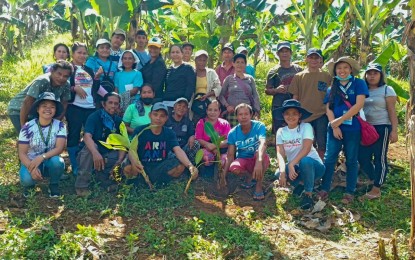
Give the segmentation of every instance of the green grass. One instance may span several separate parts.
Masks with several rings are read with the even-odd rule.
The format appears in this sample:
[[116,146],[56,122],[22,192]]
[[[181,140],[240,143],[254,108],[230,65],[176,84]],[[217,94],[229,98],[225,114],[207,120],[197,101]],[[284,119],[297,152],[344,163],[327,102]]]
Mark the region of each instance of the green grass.
[[[6,58],[0,73],[0,81],[3,85],[0,90],[0,170],[0,228],[5,225],[5,230],[0,236],[0,259],[72,259],[80,257],[87,244],[97,248],[112,259],[152,259],[166,257],[170,259],[299,259],[305,257],[307,249],[327,242],[351,247],[350,252],[357,253],[364,248],[376,255],[376,243],[350,246],[350,239],[361,240],[377,232],[387,237],[398,229],[397,239],[401,258],[408,259],[407,244],[410,221],[409,163],[401,158],[396,163],[404,167],[404,171],[392,170],[383,189],[381,199],[364,203],[357,201],[346,208],[362,216],[359,221],[340,227],[336,227],[325,233],[309,230],[300,225],[301,215],[293,214],[298,208],[299,199],[283,191],[275,189],[265,203],[253,203],[250,194],[242,192],[226,199],[216,197],[208,193],[207,184],[193,183],[188,196],[183,195],[185,181],[177,182],[151,193],[147,188],[136,190],[124,185],[118,193],[106,193],[96,185],[92,189],[92,195],[87,198],[79,198],[74,194],[73,179],[62,183],[63,197],[58,200],[51,200],[45,197],[45,183],[41,184],[37,192],[27,199],[23,206],[18,206],[21,196],[18,175],[19,165],[16,153],[16,135],[5,113],[5,109],[9,100],[41,72],[41,65],[52,61],[51,48],[57,41],[50,38],[36,43],[25,59]],[[264,95],[265,77],[272,64],[260,64],[257,68],[257,84],[262,106],[262,119],[268,126],[271,122],[271,97]],[[331,195],[331,204],[340,206],[342,191],[336,190]],[[267,185],[271,182],[273,172],[277,166],[274,159],[266,177]],[[327,217],[335,213],[329,206],[323,212]],[[275,158],[275,148],[268,148],[271,158]],[[85,258],[93,258],[87,250]],[[69,42],[69,35],[64,35],[65,42]],[[206,188],[206,195],[203,201],[201,197]],[[230,215],[229,209],[235,210]]]

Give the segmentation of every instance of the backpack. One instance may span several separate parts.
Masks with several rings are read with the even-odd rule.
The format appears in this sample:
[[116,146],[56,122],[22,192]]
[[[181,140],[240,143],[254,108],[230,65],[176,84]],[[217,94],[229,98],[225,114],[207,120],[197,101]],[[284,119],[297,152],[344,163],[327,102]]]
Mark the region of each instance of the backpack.
[[[115,91],[115,85],[113,80],[109,75],[113,61],[110,61],[110,65],[107,73],[104,70],[104,75],[101,81],[100,82],[100,87],[104,88],[107,93]],[[98,94],[94,96],[94,100],[96,104],[96,105],[100,106],[99,105],[103,99],[103,95],[102,97],[101,94],[96,93]],[[98,64],[103,67],[104,66],[97,61]],[[98,88],[99,90],[99,87]]]

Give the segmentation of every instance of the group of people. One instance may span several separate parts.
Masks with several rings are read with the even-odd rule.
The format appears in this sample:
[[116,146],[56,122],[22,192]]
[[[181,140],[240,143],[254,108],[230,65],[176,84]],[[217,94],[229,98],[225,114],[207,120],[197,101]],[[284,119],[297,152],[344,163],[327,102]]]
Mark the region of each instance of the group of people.
[[[235,52],[232,44],[224,44],[221,50],[222,62],[215,70],[207,67],[209,55],[205,50],[197,50],[192,61],[194,45],[190,43],[174,44],[169,47],[170,64],[168,68],[160,52],[163,46],[161,39],[148,36],[144,29],[136,33],[136,49],[121,50],[126,37],[124,30],[116,29],[110,39],[99,39],[96,43],[96,53],[88,58],[86,44],[75,42],[71,48],[72,58],[70,63],[70,50],[65,44],[57,44],[53,49],[56,62],[43,67],[44,74],[35,79],[10,102],[7,113],[19,135],[18,149],[21,163],[20,175],[26,196],[34,187],[36,181],[50,175],[50,193],[52,197],[60,196],[59,181],[66,168],[60,156],[66,145],[73,173],[76,177],[75,186],[78,195],[83,196],[89,194],[89,186],[93,177],[106,189],[113,190],[114,182],[110,175],[116,165],[120,165],[128,183],[138,184],[145,182],[141,173],[145,172],[153,184],[164,184],[188,171],[193,179],[198,177],[199,169],[210,177],[219,156],[224,175],[235,174],[242,179],[241,188],[253,189],[253,200],[265,199],[262,180],[270,162],[266,149],[266,127],[260,120],[261,105],[255,82],[255,70],[247,61],[248,50],[241,45]],[[347,167],[347,186],[343,201],[348,204],[354,199],[359,165],[374,183],[372,190],[364,196],[369,199],[378,198],[387,173],[387,155],[388,143],[397,141],[397,120],[394,108],[396,95],[392,88],[387,86],[381,65],[371,64],[366,70],[364,80],[356,78],[360,68],[357,62],[347,56],[328,63],[328,72],[321,70],[324,63],[322,51],[311,47],[306,54],[307,68],[303,69],[291,61],[292,51],[290,42],[282,42],[277,45],[278,64],[268,72],[265,93],[272,96],[272,133],[276,135],[279,185],[293,185],[295,194],[303,194],[302,208],[310,208],[313,204],[312,191],[317,180],[322,179],[321,189],[318,194],[321,199],[327,199],[331,186],[331,180],[339,153],[343,148]],[[137,151],[112,150],[101,144],[113,133],[120,133],[124,124],[130,139],[138,135]],[[374,145],[360,146],[360,125],[355,116],[362,108],[365,112],[367,120],[375,126],[381,137]],[[205,126],[208,121],[222,139],[219,147],[212,140]],[[203,150],[202,167],[195,166],[195,156],[199,149]]]

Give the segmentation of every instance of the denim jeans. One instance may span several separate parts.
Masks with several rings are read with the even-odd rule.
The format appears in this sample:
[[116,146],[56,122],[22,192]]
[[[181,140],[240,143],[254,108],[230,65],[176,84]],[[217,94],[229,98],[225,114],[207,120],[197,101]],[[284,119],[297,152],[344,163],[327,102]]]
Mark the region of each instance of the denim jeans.
[[[38,167],[44,177],[48,172],[50,179],[49,183],[52,184],[59,184],[59,183],[61,176],[64,172],[65,166],[64,161],[61,157],[57,155],[45,160]],[[32,177],[28,169],[22,164],[21,165],[19,173],[21,185],[25,187],[34,186],[36,182],[35,181]]]
[[360,146],[359,151],[359,163],[362,171],[368,175],[369,179],[374,181],[374,186],[380,188],[385,181],[388,171],[387,155],[388,151],[389,137],[391,130],[391,125],[374,125],[375,128],[379,135],[379,139],[373,144],[369,146]]
[[[296,187],[300,181],[303,181],[304,187],[305,192],[312,192],[313,190],[315,181],[319,179],[324,175],[325,171],[325,165],[320,162],[310,157],[303,157],[299,163],[299,173],[298,177],[294,180],[289,180],[289,174],[288,163],[285,168],[287,181],[288,179],[292,186]],[[279,170],[277,170],[276,174],[275,174],[278,179],[279,177]]]
[[347,169],[346,178],[346,193],[353,194],[356,188],[358,172],[358,155],[361,137],[360,131],[353,131],[343,132],[343,139],[340,140],[335,138],[333,135],[333,131],[331,127],[329,127],[327,137],[327,142],[326,151],[324,157],[324,162],[326,169],[325,173],[323,177],[322,190],[329,192],[331,187],[332,179],[334,171],[338,158],[339,153],[343,147],[344,152],[346,159],[346,165]]

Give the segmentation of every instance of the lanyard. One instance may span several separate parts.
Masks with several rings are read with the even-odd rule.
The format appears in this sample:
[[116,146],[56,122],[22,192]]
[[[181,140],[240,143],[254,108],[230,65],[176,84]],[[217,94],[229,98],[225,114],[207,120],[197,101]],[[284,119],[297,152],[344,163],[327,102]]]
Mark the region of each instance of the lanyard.
[[43,134],[43,131],[39,121],[38,119],[37,123],[39,131],[39,133],[43,142],[45,145],[45,154],[48,150],[48,146],[51,134],[52,126],[52,124],[53,120],[49,126],[48,134],[46,140]]
[[349,81],[345,88],[340,84],[339,83],[339,88],[341,89],[344,94],[346,99],[348,99],[348,96],[347,91],[350,87],[352,83],[353,82]]

